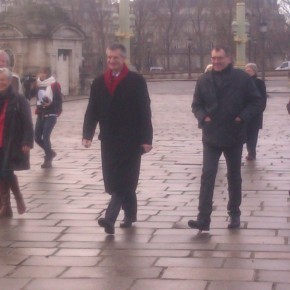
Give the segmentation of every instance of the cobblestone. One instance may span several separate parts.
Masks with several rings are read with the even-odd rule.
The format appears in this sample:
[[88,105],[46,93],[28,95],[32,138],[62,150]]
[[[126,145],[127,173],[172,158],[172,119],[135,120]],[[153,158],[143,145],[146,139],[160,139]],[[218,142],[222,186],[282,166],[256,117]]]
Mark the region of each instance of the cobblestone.
[[[216,182],[211,229],[209,233],[200,233],[187,227],[187,220],[196,216],[202,160],[201,132],[197,128],[197,123],[190,110],[194,82],[149,82],[152,101],[153,120],[155,131],[153,151],[144,157],[138,190],[139,209],[138,222],[130,229],[120,229],[117,224],[115,236],[107,236],[97,224],[97,220],[103,213],[109,198],[104,192],[100,160],[100,145],[96,137],[91,149],[84,149],[81,144],[82,121],[87,102],[85,98],[64,102],[64,110],[53,133],[52,140],[57,154],[51,170],[44,170],[39,167],[43,159],[41,150],[36,146],[31,153],[31,171],[18,173],[21,186],[29,211],[21,217],[15,212],[13,220],[0,220],[0,290],[176,290],[290,290],[290,207],[289,200],[290,181],[289,118],[285,106],[289,98],[288,80],[280,80],[281,87],[271,80],[267,83],[270,96],[264,118],[264,129],[260,132],[257,160],[253,162],[242,161],[243,184],[242,223],[241,230],[227,230],[228,219],[226,210],[227,192],[225,159],[221,158]],[[16,204],[12,198],[14,210]]]

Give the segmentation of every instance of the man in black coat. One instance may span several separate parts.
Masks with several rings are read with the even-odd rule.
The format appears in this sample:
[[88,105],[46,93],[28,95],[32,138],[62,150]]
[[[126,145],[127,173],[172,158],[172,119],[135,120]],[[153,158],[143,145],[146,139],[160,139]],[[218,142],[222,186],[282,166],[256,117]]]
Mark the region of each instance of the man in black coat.
[[136,192],[139,176],[142,153],[148,153],[152,148],[153,132],[151,118],[150,100],[145,80],[142,76],[134,72],[129,71],[125,63],[126,51],[125,47],[119,43],[109,46],[106,52],[108,69],[104,74],[94,80],[91,89],[89,101],[85,115],[83,129],[83,145],[90,148],[97,124],[99,124],[100,130],[99,138],[101,142],[102,167],[105,190],[112,196],[105,213],[105,217],[98,220],[99,225],[104,228],[106,233],[114,234],[114,225],[121,208],[124,210],[124,221],[119,225],[124,228],[129,227],[137,220],[137,201]]
[[192,110],[198,121],[199,126],[202,130],[203,154],[203,165],[199,200],[198,215],[197,220],[189,220],[188,225],[192,228],[201,230],[209,230],[211,219],[213,194],[215,181],[219,159],[223,152],[226,160],[229,197],[227,208],[230,218],[228,228],[236,228],[240,227],[241,183],[242,185],[241,172],[241,160],[243,144],[246,139],[246,129],[248,121],[262,110],[261,97],[254,83],[249,76],[242,70],[233,68],[230,57],[226,48],[222,47],[217,47],[212,49],[211,56],[213,69],[201,76],[196,85],[192,106]]

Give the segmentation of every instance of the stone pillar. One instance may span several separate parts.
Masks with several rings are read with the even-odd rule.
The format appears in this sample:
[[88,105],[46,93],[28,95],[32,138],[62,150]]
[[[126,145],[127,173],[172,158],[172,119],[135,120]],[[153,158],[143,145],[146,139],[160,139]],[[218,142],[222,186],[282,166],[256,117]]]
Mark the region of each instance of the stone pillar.
[[133,34],[130,27],[130,7],[129,0],[120,0],[119,7],[119,29],[117,33],[116,34],[119,38],[120,43],[124,45],[127,51],[127,59],[129,65],[130,63],[130,39],[133,35]]
[[236,62],[235,64],[237,67],[244,68],[244,67],[246,63],[246,44],[248,40],[248,38],[246,32],[246,26],[247,24],[245,14],[245,5],[244,1],[237,1],[236,6],[236,31],[234,41],[235,39],[236,47]]

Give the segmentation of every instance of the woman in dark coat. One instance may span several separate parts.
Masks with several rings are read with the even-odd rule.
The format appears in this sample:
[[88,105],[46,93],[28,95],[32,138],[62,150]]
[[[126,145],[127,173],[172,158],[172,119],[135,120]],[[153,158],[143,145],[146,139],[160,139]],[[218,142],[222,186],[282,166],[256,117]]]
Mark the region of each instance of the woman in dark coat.
[[25,213],[26,208],[14,170],[26,170],[30,168],[29,159],[29,152],[33,145],[33,127],[30,106],[26,99],[22,96],[14,92],[11,85],[12,77],[11,72],[6,68],[0,68],[0,197],[1,203],[0,218],[11,218],[13,214],[10,201],[10,189],[11,189],[15,197],[18,213],[21,214]]
[[248,123],[247,130],[247,139],[246,143],[248,154],[246,157],[246,160],[251,161],[256,159],[256,149],[259,131],[262,127],[263,121],[263,113],[266,107],[267,100],[266,87],[265,82],[257,77],[257,71],[258,73],[257,65],[254,63],[248,63],[245,67],[245,71],[252,77],[261,95],[262,99],[262,112],[257,115]]

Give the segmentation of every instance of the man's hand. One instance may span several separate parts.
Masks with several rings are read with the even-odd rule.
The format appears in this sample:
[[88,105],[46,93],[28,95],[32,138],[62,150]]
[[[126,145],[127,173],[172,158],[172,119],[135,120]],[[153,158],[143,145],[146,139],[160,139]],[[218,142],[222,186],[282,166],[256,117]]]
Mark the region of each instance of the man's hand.
[[211,122],[212,121],[210,117],[208,116],[207,115],[204,119],[204,122]]
[[30,147],[25,145],[26,146],[22,146],[22,151],[24,154],[28,154],[31,148]]
[[82,143],[85,148],[89,148],[91,145],[92,141],[87,139],[83,139],[82,142]]
[[148,144],[142,144],[141,146],[143,149],[144,153],[148,153],[149,152],[152,150],[153,146]]

